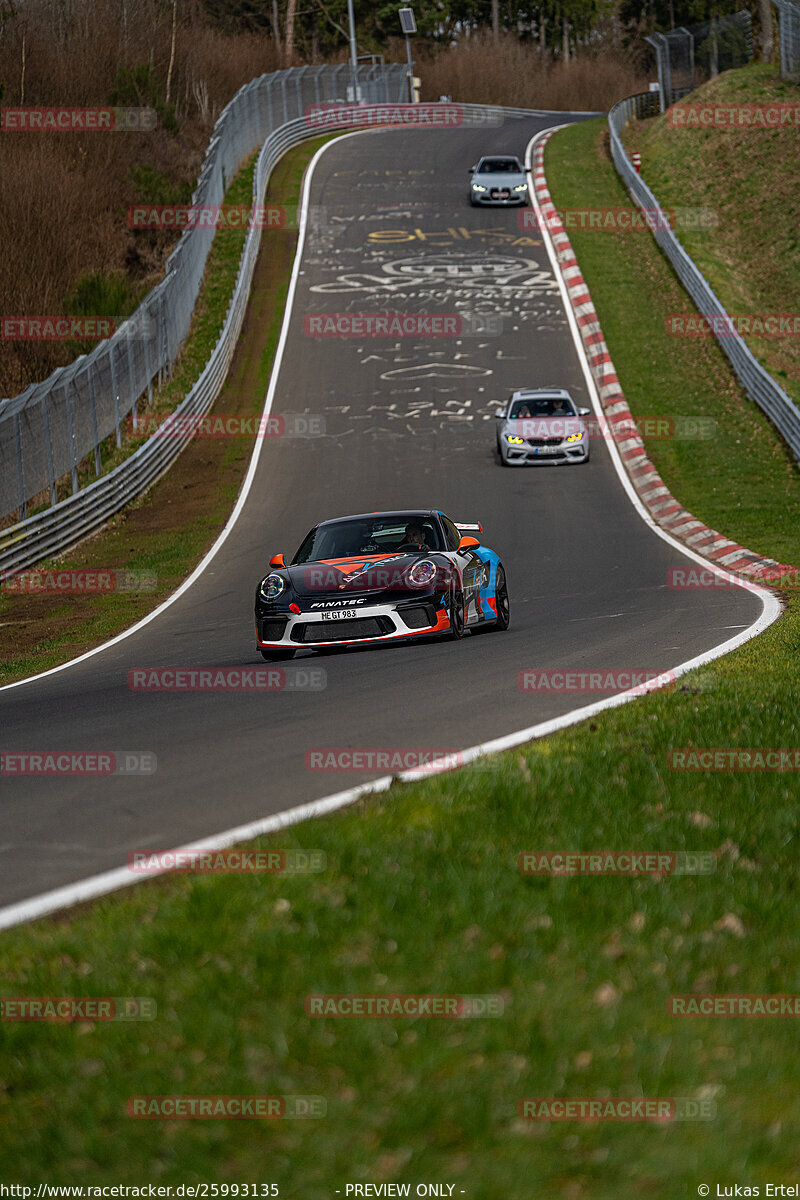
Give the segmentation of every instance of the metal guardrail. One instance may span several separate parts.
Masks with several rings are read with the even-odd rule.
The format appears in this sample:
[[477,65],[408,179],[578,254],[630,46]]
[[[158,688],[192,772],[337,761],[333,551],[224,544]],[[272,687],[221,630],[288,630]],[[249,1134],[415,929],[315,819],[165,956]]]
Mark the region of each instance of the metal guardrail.
[[[213,224],[186,229],[166,262],[164,278],[147,296],[131,318],[90,352],[13,398],[0,400],[0,518],[16,512],[21,522],[28,515],[27,506],[36,497],[49,492],[51,506],[56,503],[56,482],[71,473],[73,494],[78,491],[78,464],[94,453],[95,475],[101,476],[101,444],[112,435],[121,443],[121,425],[145,394],[151,402],[154,385],[169,376],[189,329],[214,234]],[[222,204],[227,185],[246,156],[261,147],[271,131],[301,116],[312,106],[344,98],[353,81],[349,63],[338,66],[303,67],[260,76],[241,88],[223,110],[214,127],[191,203],[199,209]],[[358,68],[358,91],[366,103],[401,102],[406,84],[405,65],[396,64],[386,67],[365,65]]]
[[[163,427],[117,468],[60,502],[0,533],[0,572],[17,572],[62,553],[102,526],[113,515],[154,483],[167,469],[191,439],[190,431],[183,436],[165,436]],[[229,307],[219,339],[202,374],[173,415],[179,428],[191,429],[191,422],[185,419],[208,413],[226,378],[244,318],[260,242],[261,230],[258,222],[248,230]],[[258,157],[253,184],[253,206],[261,206],[272,169],[291,147],[329,131],[302,117],[279,125],[268,137]],[[473,127],[497,125],[510,118],[553,115],[544,111],[459,104],[448,106],[458,111],[461,124]],[[359,113],[358,127],[382,124],[385,113],[376,106],[365,106]],[[405,67],[400,67],[399,79],[402,86],[405,82]],[[65,371],[75,371],[77,363]]]
[[[623,100],[612,108],[608,116],[612,157],[618,172],[635,202],[653,215],[650,225],[654,237],[674,268],[680,280],[701,313],[726,319],[728,314],[713,290],[671,230],[655,196],[634,168],[622,144],[621,134],[630,119],[655,115],[658,110],[658,97],[648,93],[642,93]],[[720,346],[728,358],[747,396],[759,405],[787,442],[796,460],[800,463],[800,411],[795,403],[756,359],[740,335],[732,327],[722,336],[715,335]]]

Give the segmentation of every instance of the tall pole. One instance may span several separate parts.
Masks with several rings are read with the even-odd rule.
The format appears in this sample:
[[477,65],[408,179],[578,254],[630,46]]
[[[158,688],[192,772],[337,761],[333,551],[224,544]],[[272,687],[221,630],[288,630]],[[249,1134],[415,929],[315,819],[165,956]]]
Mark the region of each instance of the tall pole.
[[407,33],[405,38],[406,44],[408,69],[407,73],[408,77],[409,99],[410,104],[414,102],[413,71],[413,66],[411,53],[410,38]]
[[357,43],[356,39],[353,0],[348,0],[348,13],[350,44],[350,59],[351,75],[352,103],[358,103],[357,84]]

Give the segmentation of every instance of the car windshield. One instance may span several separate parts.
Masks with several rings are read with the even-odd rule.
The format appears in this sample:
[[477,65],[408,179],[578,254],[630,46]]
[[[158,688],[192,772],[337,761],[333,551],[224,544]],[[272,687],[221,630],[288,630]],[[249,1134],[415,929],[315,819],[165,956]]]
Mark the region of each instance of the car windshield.
[[438,525],[429,515],[397,514],[348,518],[318,526],[307,535],[293,560],[293,565],[322,560],[355,556],[362,554],[394,553],[402,548],[411,554],[417,546],[420,553],[443,550],[444,546]]
[[567,398],[551,396],[535,396],[513,402],[509,414],[509,419],[543,418],[555,416],[573,416],[577,415],[573,404]]
[[483,160],[479,169],[479,174],[507,173],[518,174],[522,174],[522,168],[518,159],[514,158],[492,158]]

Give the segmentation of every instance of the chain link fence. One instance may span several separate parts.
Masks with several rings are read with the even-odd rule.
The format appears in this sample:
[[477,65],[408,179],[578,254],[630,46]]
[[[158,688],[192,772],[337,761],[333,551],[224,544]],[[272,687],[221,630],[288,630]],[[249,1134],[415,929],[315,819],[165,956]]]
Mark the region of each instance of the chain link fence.
[[[174,428],[187,431],[179,436],[160,436],[157,432],[119,466],[53,506],[24,519],[0,535],[0,571],[15,573],[63,552],[96,530],[161,476],[191,438],[191,419],[208,412],[222,387],[241,331],[260,245],[261,227],[258,221],[249,227],[223,329],[204,371],[174,413]],[[274,126],[258,157],[253,184],[253,204],[262,204],[271,170],[289,148],[331,130],[317,127],[313,120],[302,117]],[[70,444],[77,428],[78,405],[71,383],[88,360],[82,359],[57,375],[73,404],[59,407],[52,401],[41,406],[50,424],[45,458],[58,435]],[[455,110],[456,123],[473,128],[496,128],[511,120],[560,114],[536,110],[462,104],[445,106],[421,105],[416,108]],[[349,111],[346,128],[385,126],[395,109],[364,107]],[[95,423],[90,406],[88,414],[80,414],[82,432],[90,431],[87,444],[92,449]],[[10,465],[12,473],[15,463],[16,443],[12,439]],[[386,83],[394,90],[398,74],[393,70]],[[405,88],[405,67],[400,68],[398,88]],[[283,109],[280,105],[274,119],[280,120]],[[56,426],[52,414],[57,414],[61,424]],[[122,403],[118,398],[116,411],[122,412]],[[305,216],[300,213],[301,235]]]
[[[680,27],[665,34],[657,33],[644,39],[655,49],[658,73],[660,110],[664,112],[672,104],[694,89],[702,79],[713,77],[723,71],[746,65],[753,56],[752,16],[746,9],[729,16],[719,17],[688,27]],[[787,4],[789,0],[777,0]]]
[[795,3],[791,0],[772,0],[778,14],[778,32],[780,48],[780,64],[782,77],[800,82],[800,4]]
[[[152,402],[153,387],[168,376],[188,332],[215,228],[187,228],[167,261],[164,279],[153,289],[132,316],[94,350],[13,398],[0,401],[0,519],[15,513],[24,522],[30,500],[45,493],[55,505],[57,480],[70,476],[73,494],[78,491],[78,466],[91,455],[96,476],[102,474],[101,443],[114,433],[119,446],[123,423],[145,396]],[[244,160],[276,130],[302,116],[311,105],[352,99],[354,78],[350,64],[296,68],[258,77],[242,88],[226,106],[215,125],[191,204],[201,207],[221,204],[228,184]],[[406,64],[358,66],[356,95],[365,104],[404,102],[407,88]]]
[[[626,99],[614,106],[609,114],[610,141],[613,160],[617,170],[634,201],[649,214],[648,223],[660,247],[669,259],[681,282],[702,314],[726,319],[727,312],[711,287],[675,236],[654,195],[634,168],[622,144],[621,135],[631,118],[643,119],[657,114],[657,98],[654,94],[644,93]],[[719,323],[725,330],[724,336],[715,334],[747,396],[758,404],[785,439],[795,459],[800,463],[800,412],[794,402],[756,359],[738,332]]]

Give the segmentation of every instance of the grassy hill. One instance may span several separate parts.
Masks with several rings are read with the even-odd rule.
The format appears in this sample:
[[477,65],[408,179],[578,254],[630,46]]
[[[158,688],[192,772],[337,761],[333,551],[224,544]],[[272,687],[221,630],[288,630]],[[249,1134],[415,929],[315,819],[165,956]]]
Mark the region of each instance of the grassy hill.
[[[719,223],[713,228],[677,231],[681,241],[730,313],[800,313],[800,134],[797,123],[774,129],[755,128],[717,129],[672,127],[666,115],[629,125],[625,139],[627,151],[638,150],[642,156],[642,174],[663,207],[708,207],[716,213]],[[795,103],[800,115],[800,87],[776,78],[774,66],[753,65],[723,74],[701,87],[682,103],[724,105]],[[800,337],[746,338],[753,353],[796,400],[800,400]]]

